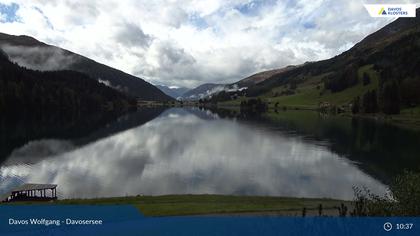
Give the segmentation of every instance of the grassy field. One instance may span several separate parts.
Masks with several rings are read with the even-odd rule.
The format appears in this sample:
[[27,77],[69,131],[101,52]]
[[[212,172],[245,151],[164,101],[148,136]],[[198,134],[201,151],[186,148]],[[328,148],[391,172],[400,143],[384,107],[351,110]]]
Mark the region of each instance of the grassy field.
[[[368,91],[374,89],[378,88],[378,74],[373,70],[371,64],[360,68],[358,71],[359,82],[358,84],[343,91],[335,93],[325,90],[322,81],[323,75],[318,76],[307,79],[304,83],[298,85],[296,89],[296,94],[287,96],[280,96],[274,97],[274,93],[279,93],[286,88],[279,87],[275,88],[271,91],[263,96],[266,99],[272,104],[279,103],[279,106],[293,107],[310,108],[314,109],[317,108],[320,102],[327,102],[336,105],[345,105],[349,103],[357,96],[361,96]],[[367,73],[371,79],[370,83],[366,85],[361,84],[363,73]]]
[[[328,90],[324,90],[322,79],[325,75],[321,75],[306,79],[304,83],[298,84],[295,90],[295,94],[291,95],[275,96],[287,90],[287,87],[282,86],[274,88],[269,92],[258,97],[269,103],[269,109],[274,109],[275,104],[278,104],[278,109],[286,108],[291,109],[308,110],[316,110],[321,102],[327,102],[333,105],[341,106],[351,103],[356,96],[362,97],[368,90],[378,89],[379,85],[379,74],[373,69],[372,65],[362,66],[358,71],[359,83],[354,86],[337,93],[332,93]],[[420,129],[420,107],[416,107],[414,108],[406,108],[402,109],[400,114],[394,115],[374,114],[358,115],[362,117],[372,118],[397,125],[402,127]],[[218,103],[218,107],[225,108],[239,107],[241,100],[246,100],[251,98],[240,97],[240,98],[233,100]],[[366,85],[363,85],[362,80],[364,72],[368,74],[370,78],[370,83]],[[347,115],[351,116],[350,111],[347,111]]]
[[[274,88],[269,92],[259,97],[269,102],[272,108],[277,102],[280,107],[288,107],[304,109],[317,109],[320,102],[328,102],[335,105],[345,105],[349,103],[357,96],[361,96],[368,91],[374,89],[378,88],[378,74],[372,69],[372,65],[368,65],[360,68],[358,71],[359,83],[356,85],[341,92],[333,93],[324,89],[322,78],[326,75],[321,75],[306,79],[304,83],[298,84],[295,90],[296,94],[290,95],[277,96],[274,94],[280,94],[288,88],[283,86]],[[246,98],[237,98],[239,99],[219,103],[218,105],[222,107],[239,106],[240,102]],[[367,73],[371,79],[370,83],[366,85],[361,84],[363,73]]]
[[[112,204],[128,204],[133,205],[139,209],[144,215],[149,216],[201,215],[248,214],[256,214],[265,215],[269,214],[280,215],[295,215],[300,216],[304,207],[307,209],[307,215],[318,215],[318,208],[321,203],[325,214],[330,215],[337,215],[339,211],[334,208],[342,203],[350,206],[350,202],[330,199],[321,199],[301,198],[279,197],[253,196],[210,195],[166,195],[162,196],[147,196],[125,197],[108,198],[86,199],[68,199],[55,201],[54,204],[85,204],[89,205]],[[25,202],[23,203],[8,203],[11,204],[45,204],[37,202]]]

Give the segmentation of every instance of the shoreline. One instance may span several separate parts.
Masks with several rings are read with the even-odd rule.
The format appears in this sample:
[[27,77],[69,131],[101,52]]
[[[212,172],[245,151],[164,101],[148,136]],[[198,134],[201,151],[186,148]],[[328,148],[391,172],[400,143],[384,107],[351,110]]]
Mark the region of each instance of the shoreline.
[[[388,124],[397,126],[401,128],[420,130],[420,115],[412,115],[408,116],[402,112],[400,114],[392,115],[388,115],[380,113],[364,114],[353,114],[349,111],[344,111],[346,112],[336,113],[337,114],[327,112],[326,114],[330,114],[336,116],[342,116],[352,118],[368,119],[376,122],[380,122],[384,124]],[[305,111],[320,112],[320,109],[315,107],[303,105],[296,106],[279,106],[277,109],[271,106],[270,105],[266,112],[260,114],[267,114],[275,112],[300,111]],[[240,106],[236,104],[225,104],[221,103],[211,107],[203,106],[205,108],[210,108],[223,109],[235,111],[240,111]],[[200,106],[194,105],[184,105],[184,107],[198,107]],[[178,106],[169,106],[172,107],[180,107]]]
[[[406,115],[403,111],[399,114],[393,115],[388,115],[380,113],[364,114],[353,114],[349,111],[334,114],[329,112],[328,114],[339,116],[343,116],[351,118],[355,118],[368,119],[386,124],[391,124],[403,128],[420,130],[420,114],[412,115]],[[226,103],[224,102],[216,104],[200,104],[197,102],[186,102],[182,103],[178,102],[175,102],[171,104],[156,103],[145,105],[136,106],[137,108],[146,107],[152,107],[161,106],[169,108],[198,107],[196,108],[202,107],[208,109],[210,108],[215,109],[222,109],[236,111],[240,112],[240,108],[239,104],[233,103]],[[267,111],[260,114],[269,113],[280,112],[292,110],[293,111],[307,111],[320,112],[319,108],[313,106],[303,105],[296,105],[292,106],[288,105],[280,105],[277,109],[270,104]]]
[[187,194],[185,195],[170,195],[148,196],[116,197],[83,199],[64,199],[46,202],[16,202],[6,203],[6,205],[38,205],[42,204],[65,205],[134,205],[144,216],[186,216],[190,215],[199,216],[302,216],[302,212],[305,207],[305,215],[310,216],[319,216],[319,206],[322,205],[321,216],[339,216],[337,207],[344,203],[350,210],[353,201],[324,198],[309,198],[287,197],[261,196],[248,196],[203,194],[193,195]]

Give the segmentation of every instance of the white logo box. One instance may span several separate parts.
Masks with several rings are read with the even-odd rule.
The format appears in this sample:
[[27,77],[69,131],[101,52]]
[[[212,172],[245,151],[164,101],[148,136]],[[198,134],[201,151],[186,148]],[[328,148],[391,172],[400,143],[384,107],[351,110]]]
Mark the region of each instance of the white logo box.
[[389,17],[393,18],[398,17],[416,17],[416,4],[364,4],[365,7],[369,13],[371,17]]

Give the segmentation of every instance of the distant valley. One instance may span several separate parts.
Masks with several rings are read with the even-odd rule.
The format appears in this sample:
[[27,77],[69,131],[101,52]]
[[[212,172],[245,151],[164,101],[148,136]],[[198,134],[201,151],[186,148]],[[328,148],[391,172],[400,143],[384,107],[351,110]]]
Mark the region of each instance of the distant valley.
[[167,95],[175,99],[182,98],[183,94],[190,90],[189,88],[181,87],[170,87],[163,85],[157,85],[155,86]]
[[205,99],[210,97],[214,94],[216,94],[228,88],[228,85],[222,84],[218,84],[206,83],[192,89],[185,88],[181,87],[172,87],[172,88],[162,85],[157,85],[157,86],[161,91],[175,99],[182,101],[196,101],[200,99]]

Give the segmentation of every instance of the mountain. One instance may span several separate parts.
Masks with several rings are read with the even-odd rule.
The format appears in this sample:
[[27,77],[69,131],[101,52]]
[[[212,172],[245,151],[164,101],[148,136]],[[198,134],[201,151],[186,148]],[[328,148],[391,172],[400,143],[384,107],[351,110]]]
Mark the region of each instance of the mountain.
[[134,97],[144,100],[166,101],[172,99],[157,88],[145,81],[139,78],[102,64],[90,59],[61,48],[46,44],[28,36],[17,36],[0,33],[0,48],[7,53],[10,59],[15,62],[24,67],[36,70],[48,71],[63,70],[72,70],[90,75],[89,77],[101,82],[106,85]]
[[237,84],[240,87],[249,87],[255,85],[264,81],[275,75],[279,75],[280,74],[296,68],[298,66],[292,66],[292,65],[284,68],[271,70],[267,71],[260,72],[245,78],[233,84]]
[[162,85],[154,85],[167,95],[170,96],[175,99],[182,97],[183,94],[190,90],[190,89],[182,87],[169,87]]
[[64,117],[78,117],[90,113],[110,111],[124,111],[136,105],[136,101],[132,98],[90,78],[90,77],[82,73],[68,70],[62,71],[37,71],[24,68],[15,63],[12,63],[4,52],[0,50],[0,112],[1,116],[12,116],[17,114],[38,115],[42,116],[57,115]]
[[218,92],[224,90],[226,85],[222,84],[221,84],[205,83],[207,84],[203,84],[195,88],[188,91],[182,95],[182,99],[187,100],[196,100],[207,97],[212,94],[216,92]]
[[[327,104],[335,106],[345,106],[355,112],[396,114],[403,108],[410,108],[420,105],[420,47],[420,12],[417,8],[417,18],[400,18],[365,38],[347,51],[328,60],[306,63],[300,66],[288,67],[284,70],[263,72],[237,82],[236,84],[248,84],[245,97],[263,97],[277,106],[289,106],[318,107],[322,104]],[[217,96],[213,96],[213,100],[227,100],[235,98],[221,92]]]

